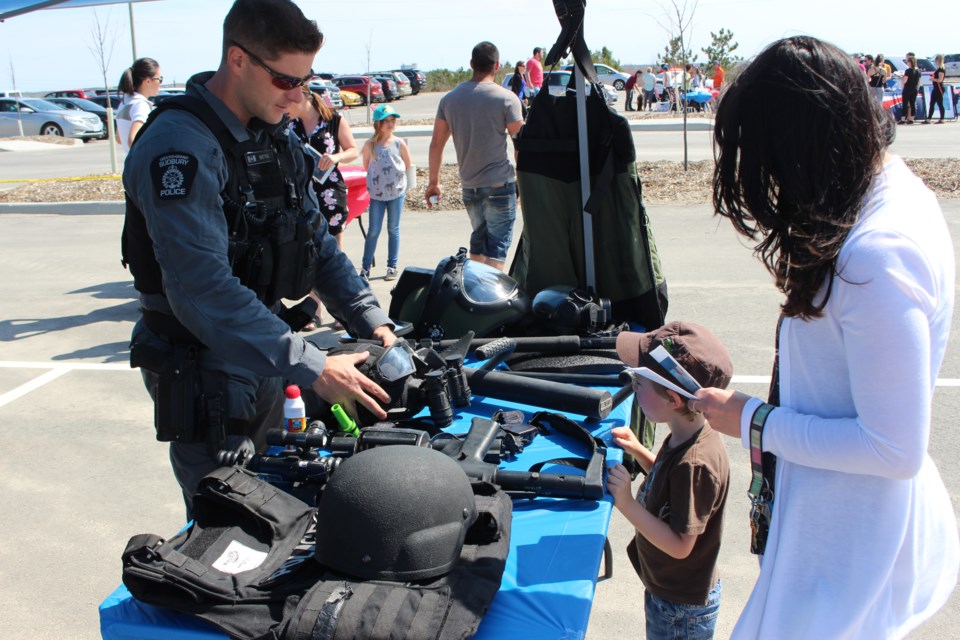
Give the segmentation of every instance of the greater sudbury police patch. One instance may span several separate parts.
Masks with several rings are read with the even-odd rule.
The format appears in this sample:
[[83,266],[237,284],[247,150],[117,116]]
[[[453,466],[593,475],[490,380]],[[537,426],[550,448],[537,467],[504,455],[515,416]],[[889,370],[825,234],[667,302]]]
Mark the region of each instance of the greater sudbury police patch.
[[151,173],[153,184],[157,191],[159,199],[163,200],[180,199],[188,196],[198,169],[198,161],[193,155],[177,152],[173,152],[156,157],[151,166]]

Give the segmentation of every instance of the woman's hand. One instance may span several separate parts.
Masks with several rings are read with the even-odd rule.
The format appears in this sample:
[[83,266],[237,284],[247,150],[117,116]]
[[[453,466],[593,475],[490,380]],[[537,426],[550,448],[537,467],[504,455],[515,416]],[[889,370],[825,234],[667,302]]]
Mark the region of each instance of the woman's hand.
[[750,396],[741,392],[716,388],[704,388],[696,392],[696,399],[688,400],[687,404],[689,409],[703,413],[709,424],[715,430],[728,436],[740,438],[740,421],[743,408]]
[[321,157],[318,163],[318,167],[321,171],[325,171],[331,167],[337,164],[338,160],[335,158],[335,154],[324,153]]

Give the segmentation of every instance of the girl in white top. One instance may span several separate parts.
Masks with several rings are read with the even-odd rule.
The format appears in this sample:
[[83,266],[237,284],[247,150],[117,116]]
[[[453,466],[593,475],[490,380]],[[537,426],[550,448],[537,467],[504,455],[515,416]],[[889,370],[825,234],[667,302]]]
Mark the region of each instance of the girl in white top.
[[751,421],[761,422],[762,450],[777,456],[771,524],[758,580],[733,632],[733,639],[883,639],[904,637],[943,606],[956,586],[960,556],[956,518],[945,486],[928,452],[933,390],[948,341],[954,298],[954,249],[936,198],[900,159],[885,152],[893,137],[893,121],[871,97],[858,66],[840,49],[809,37],[794,37],[775,42],[752,62],[726,90],[717,110],[715,137],[718,149],[714,206],[743,235],[758,242],[755,249],[785,296],[779,339],[779,405],[766,416],[762,401],[737,391],[702,389],[689,408],[702,411],[715,429],[750,443]]
[[129,152],[131,144],[153,108],[149,98],[157,95],[163,79],[159,65],[153,58],[140,58],[124,71],[119,83],[119,89],[125,95],[115,116],[118,130],[118,140],[125,152]]
[[385,280],[396,280],[400,237],[399,230],[400,218],[407,186],[406,172],[410,169],[411,159],[409,150],[405,142],[394,135],[398,113],[389,105],[381,104],[373,112],[374,134],[362,147],[363,166],[367,171],[367,186],[370,197],[369,214],[369,227],[366,237],[360,275],[368,279],[371,270],[376,246],[382,227],[385,213],[388,221],[388,254]]

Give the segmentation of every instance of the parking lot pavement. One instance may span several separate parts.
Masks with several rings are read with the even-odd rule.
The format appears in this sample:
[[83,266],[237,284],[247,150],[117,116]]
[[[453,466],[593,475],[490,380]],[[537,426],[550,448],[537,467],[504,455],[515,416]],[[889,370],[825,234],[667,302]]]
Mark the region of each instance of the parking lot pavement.
[[[5,428],[5,450],[0,462],[0,508],[6,514],[0,562],[8,579],[0,582],[0,637],[26,640],[65,637],[87,640],[99,637],[97,604],[120,583],[120,553],[131,535],[149,532],[169,537],[183,525],[182,503],[168,464],[165,446],[154,441],[151,406],[136,371],[129,370],[127,344],[138,306],[128,273],[119,266],[120,215],[7,214],[0,215],[0,271],[4,274],[0,304],[0,422]],[[710,326],[729,347],[736,367],[733,386],[760,395],[773,357],[772,343],[779,301],[766,274],[726,225],[712,217],[708,207],[653,207],[649,210],[670,290],[670,318],[694,320]],[[749,476],[746,453],[730,440],[732,484],[721,563],[725,591],[717,638],[727,637],[756,577],[756,559],[747,553],[745,491]],[[641,586],[623,552],[632,531],[624,519],[614,512],[609,534],[614,555],[614,578],[599,584],[586,639],[635,638],[643,624]],[[960,508],[960,432],[953,426],[960,409],[960,357],[955,330],[936,394],[930,451],[947,484],[955,509]],[[407,212],[403,215],[400,266],[432,266],[466,242],[470,229],[464,212]],[[956,593],[944,609],[910,638],[946,640],[960,628],[960,596]],[[383,305],[388,307],[391,284],[383,280],[385,241],[381,244],[371,283]],[[356,260],[362,252],[362,237],[355,225],[346,230],[345,251]],[[960,227],[960,200],[942,202],[954,237]],[[332,344],[337,337],[327,325],[309,337],[320,344]]]

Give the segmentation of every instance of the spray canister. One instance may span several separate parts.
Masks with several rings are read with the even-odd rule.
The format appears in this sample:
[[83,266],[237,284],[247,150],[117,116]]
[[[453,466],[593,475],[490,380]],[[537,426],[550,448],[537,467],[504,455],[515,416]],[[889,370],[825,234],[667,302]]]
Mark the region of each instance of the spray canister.
[[306,431],[307,426],[307,422],[304,402],[301,396],[301,389],[296,385],[290,385],[285,388],[284,414],[286,431],[299,433]]

